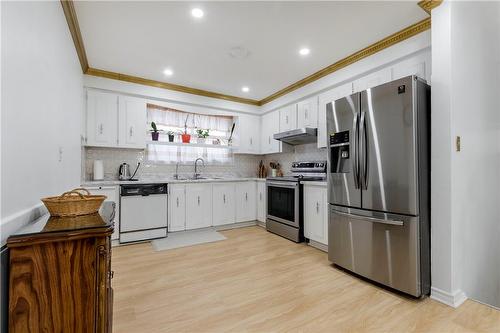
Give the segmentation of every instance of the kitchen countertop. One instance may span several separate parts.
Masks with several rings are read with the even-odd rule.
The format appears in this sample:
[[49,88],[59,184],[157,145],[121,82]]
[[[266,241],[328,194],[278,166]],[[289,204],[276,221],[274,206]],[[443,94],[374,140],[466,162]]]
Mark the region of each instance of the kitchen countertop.
[[80,184],[84,187],[103,186],[114,186],[118,185],[139,184],[162,184],[166,183],[170,184],[183,183],[212,183],[227,182],[250,181],[265,181],[265,178],[249,177],[231,177],[225,178],[218,178],[198,179],[197,180],[191,179],[181,179],[177,180],[172,178],[165,178],[141,179],[137,181],[127,181],[113,180],[91,181],[85,181]]
[[310,186],[319,186],[326,187],[327,185],[327,181],[301,181],[301,185],[302,184]]

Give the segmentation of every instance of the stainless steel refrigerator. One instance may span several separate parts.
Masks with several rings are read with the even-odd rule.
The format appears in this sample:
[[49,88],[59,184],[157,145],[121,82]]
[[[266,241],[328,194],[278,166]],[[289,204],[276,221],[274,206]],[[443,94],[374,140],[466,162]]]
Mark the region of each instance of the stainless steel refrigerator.
[[429,293],[430,287],[430,87],[422,80],[414,76],[409,76],[337,100],[327,105],[328,157],[329,245],[328,256],[330,261],[339,266],[374,281],[414,296],[419,297]]

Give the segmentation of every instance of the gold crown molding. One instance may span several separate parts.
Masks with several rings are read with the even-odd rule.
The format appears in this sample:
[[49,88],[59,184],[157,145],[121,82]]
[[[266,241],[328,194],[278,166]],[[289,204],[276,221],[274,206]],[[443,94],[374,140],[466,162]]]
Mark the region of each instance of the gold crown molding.
[[[431,23],[431,19],[427,18],[391,35],[324,68],[303,79],[296,82],[259,101],[257,100],[228,95],[185,86],[142,78],[114,72],[92,68],[89,66],[73,2],[73,0],[60,0],[75,46],[81,65],[83,73],[88,75],[107,78],[186,93],[240,103],[252,105],[261,106],[274,100],[284,95],[311,83],[325,76],[333,73],[343,68],[422,32],[430,29]],[[424,0],[417,3],[420,7],[430,14],[431,10],[441,4],[441,0]]]
[[260,104],[258,100],[243,98],[235,96],[227,95],[209,91],[174,84],[158,81],[143,78],[134,76],[92,68],[88,68],[85,74],[89,75],[134,83],[149,86],[170,90],[212,98],[220,99],[229,101],[259,106]]
[[60,0],[64,12],[69,29],[74,43],[81,66],[84,73],[88,70],[89,66],[80,30],[74,5],[72,0]]
[[431,15],[431,11],[442,3],[442,0],[423,0],[419,2],[418,1],[418,6],[420,7],[426,12],[430,15]]
[[291,85],[261,100],[259,105],[263,105],[295,90],[311,83],[319,79],[367,57],[372,55],[400,42],[429,29],[431,25],[431,18],[427,18],[410,26],[385,38],[361,50],[354,53],[349,56],[334,63]]

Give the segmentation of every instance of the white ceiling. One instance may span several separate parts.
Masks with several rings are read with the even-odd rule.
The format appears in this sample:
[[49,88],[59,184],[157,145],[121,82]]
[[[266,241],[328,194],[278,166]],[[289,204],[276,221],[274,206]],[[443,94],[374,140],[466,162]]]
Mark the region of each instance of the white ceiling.
[[[387,2],[383,1],[361,2],[149,2],[129,2],[121,1],[107,2],[77,1],[75,6],[90,67],[227,94],[259,100],[321,69],[350,54],[427,17],[426,13],[413,1]],[[229,55],[231,48],[243,48],[250,52],[246,58],[234,58]],[[189,14],[193,7],[203,8],[205,16],[197,21]],[[298,50],[303,46],[310,48],[311,52],[306,58],[299,55]],[[162,72],[169,66],[174,72],[174,76],[166,77]],[[249,93],[243,93],[240,88],[245,85],[251,88]]]

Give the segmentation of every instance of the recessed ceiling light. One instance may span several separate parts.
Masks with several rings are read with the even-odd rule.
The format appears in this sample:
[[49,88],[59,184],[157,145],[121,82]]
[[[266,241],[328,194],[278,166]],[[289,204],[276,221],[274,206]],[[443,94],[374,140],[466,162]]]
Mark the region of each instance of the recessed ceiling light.
[[250,88],[249,90],[249,87],[245,86],[240,89],[244,92],[249,92]]
[[204,16],[204,12],[199,8],[193,8],[191,12],[191,15],[196,18],[200,18]]
[[167,76],[171,76],[173,75],[173,71],[172,70],[167,68],[168,69],[166,69],[162,72]]
[[310,53],[310,49],[308,48],[303,48],[299,50],[299,54],[304,56],[309,54]]

